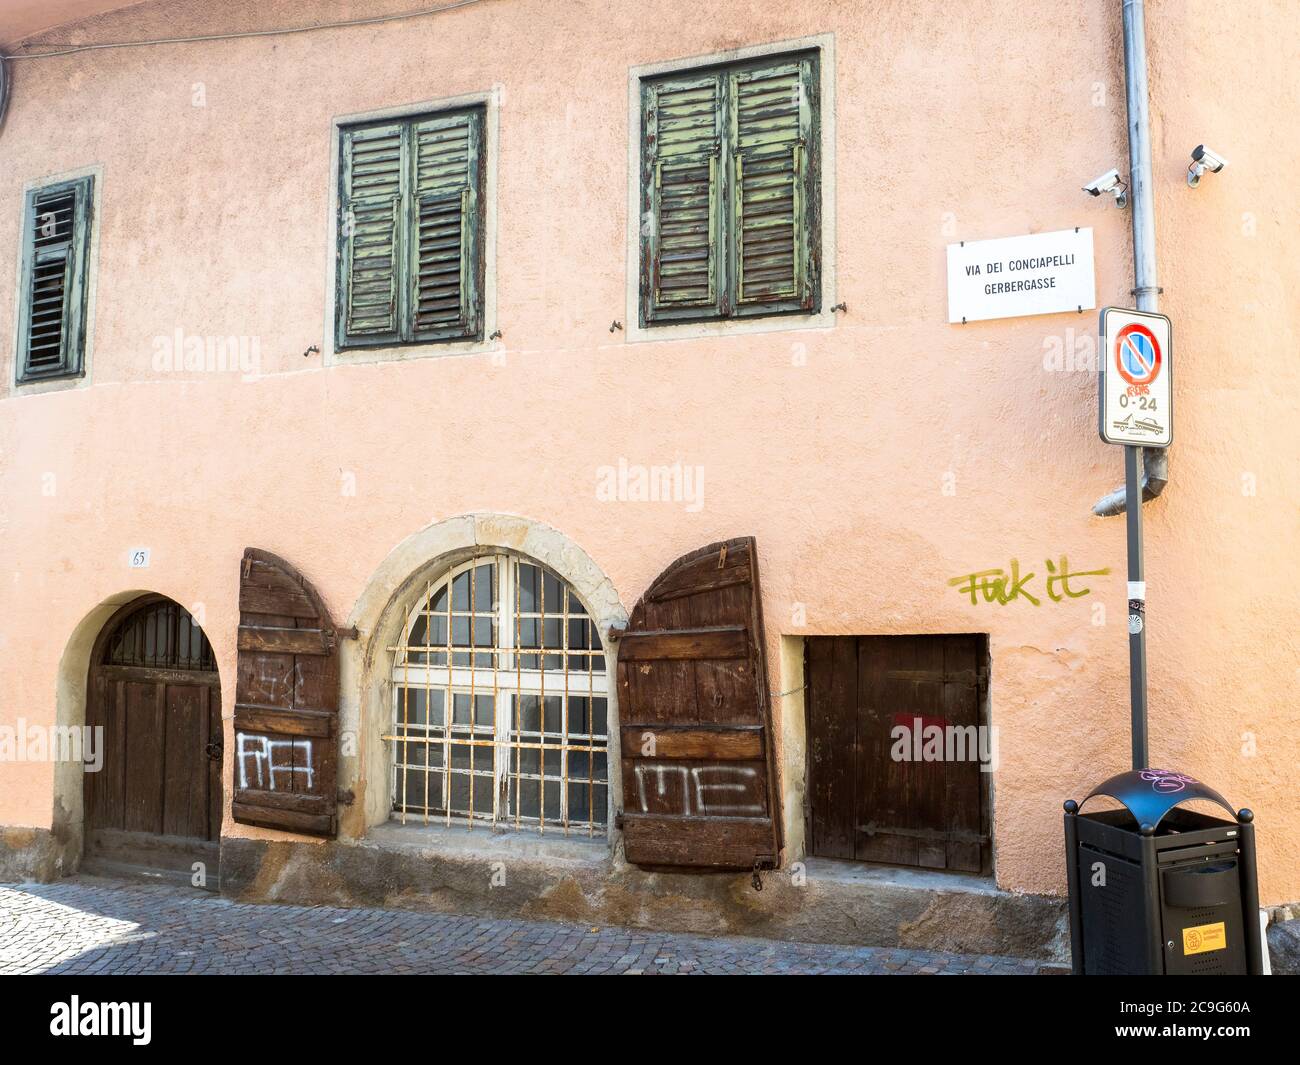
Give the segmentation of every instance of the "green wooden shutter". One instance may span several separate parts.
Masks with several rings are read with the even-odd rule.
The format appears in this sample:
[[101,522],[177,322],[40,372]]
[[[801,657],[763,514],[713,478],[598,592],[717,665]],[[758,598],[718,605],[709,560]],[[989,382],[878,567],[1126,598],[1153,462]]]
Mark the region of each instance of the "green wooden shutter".
[[731,153],[731,216],[729,260],[734,315],[768,314],[781,311],[814,310],[816,300],[815,195],[815,95],[817,90],[815,59],[803,57],[731,72],[729,76],[729,145]]
[[92,176],[31,191],[27,194],[19,324],[18,382],[83,375],[88,283],[88,271],[93,195]]
[[723,224],[722,162],[722,75],[711,73],[645,84],[642,97],[643,113],[641,264],[641,303],[643,322],[722,315],[725,288],[719,239]]
[[410,219],[412,238],[408,250],[412,295],[411,335],[417,340],[478,336],[482,328],[482,241],[481,210],[483,151],[483,110],[475,110],[433,117],[413,125],[413,196]]
[[337,319],[337,347],[391,344],[400,340],[403,311],[402,258],[402,219],[406,179],[403,165],[405,133],[400,123],[342,131],[339,268]]

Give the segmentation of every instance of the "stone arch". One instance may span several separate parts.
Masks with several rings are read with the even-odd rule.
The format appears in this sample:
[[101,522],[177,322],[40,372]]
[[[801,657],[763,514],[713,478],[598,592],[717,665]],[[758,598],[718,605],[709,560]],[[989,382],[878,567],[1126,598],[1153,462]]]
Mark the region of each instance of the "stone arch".
[[[388,755],[381,737],[390,707],[391,677],[388,649],[396,643],[406,621],[405,601],[448,568],[485,550],[498,549],[535,559],[567,581],[597,625],[612,676],[614,653],[608,637],[610,626],[626,624],[627,614],[611,581],[581,547],[550,525],[520,516],[487,512],[454,517],[430,525],[404,540],[389,553],[365,587],[350,614],[348,624],[357,628],[360,639],[341,644],[341,716],[342,720],[341,785],[354,791],[355,803],[342,811],[340,835],[361,837],[368,827],[386,822],[389,812]],[[614,809],[621,807],[621,786],[615,754],[610,755],[610,794]],[[612,742],[617,743],[617,692],[609,691],[609,728]]]
[[[162,598],[181,603],[181,598],[150,588],[132,588],[109,595],[88,611],[74,627],[65,644],[56,673],[55,724],[59,727],[82,727],[86,724],[87,690],[91,663],[110,633],[111,626],[131,608],[152,598]],[[73,875],[78,869],[84,852],[85,832],[84,771],[77,762],[54,762],[54,771],[51,826],[55,846],[50,874],[55,877]]]

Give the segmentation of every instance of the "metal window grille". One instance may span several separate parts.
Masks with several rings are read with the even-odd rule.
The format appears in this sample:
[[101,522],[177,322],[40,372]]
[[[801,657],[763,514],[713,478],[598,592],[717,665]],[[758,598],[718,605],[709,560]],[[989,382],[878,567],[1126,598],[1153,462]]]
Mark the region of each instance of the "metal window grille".
[[595,623],[566,582],[541,565],[507,554],[477,557],[452,569],[439,583],[429,585],[408,611],[402,644],[393,647],[394,728],[383,738],[393,746],[393,813],[401,821],[487,822],[494,826],[583,829],[591,836],[608,822],[608,694],[606,664]]
[[161,600],[148,604],[133,612],[120,622],[105,647],[103,662],[107,665],[142,667],[208,672],[216,670],[214,655],[205,634],[187,611],[174,602]]

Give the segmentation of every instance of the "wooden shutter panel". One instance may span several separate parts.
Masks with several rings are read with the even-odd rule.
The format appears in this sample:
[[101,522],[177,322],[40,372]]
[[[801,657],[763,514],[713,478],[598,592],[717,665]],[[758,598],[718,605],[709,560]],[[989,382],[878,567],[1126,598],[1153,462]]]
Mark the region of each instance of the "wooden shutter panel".
[[389,344],[399,341],[402,315],[401,222],[405,188],[404,135],[400,123],[344,131],[342,136],[340,216],[339,287],[337,315],[338,347]]
[[722,314],[722,285],[719,237],[723,223],[721,194],[722,78],[717,73],[647,84],[643,90],[643,191],[641,304],[646,322]]
[[339,680],[336,630],[318,593],[290,564],[268,552],[248,548],[241,564],[236,698],[233,818],[236,822],[330,837],[336,836]]
[[19,382],[81,374],[83,369],[93,177],[36,190],[28,194],[19,333]]
[[749,869],[777,864],[780,836],[772,732],[755,543],[750,537],[710,545],[680,558],[664,571],[636,605],[617,650],[624,810],[621,817],[627,861],[638,865],[722,869]]
[[734,314],[739,315],[814,308],[813,188],[813,102],[816,91],[814,58],[807,57],[730,73],[732,176],[732,232],[730,272],[734,289]]
[[434,117],[416,124],[413,131],[414,175],[413,238],[409,252],[414,289],[412,330],[416,340],[479,335],[481,328],[481,223],[483,110],[473,110]]

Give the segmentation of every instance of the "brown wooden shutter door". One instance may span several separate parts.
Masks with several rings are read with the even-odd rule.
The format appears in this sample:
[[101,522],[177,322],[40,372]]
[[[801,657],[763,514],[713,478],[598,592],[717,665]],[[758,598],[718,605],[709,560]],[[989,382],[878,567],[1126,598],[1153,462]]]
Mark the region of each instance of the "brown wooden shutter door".
[[337,650],[338,634],[319,595],[294,567],[271,553],[250,548],[244,554],[241,566],[235,724],[233,818],[238,822],[327,837],[336,836],[339,671]]
[[660,575],[637,604],[617,650],[624,811],[621,817],[627,861],[641,866],[746,869],[775,866],[781,844],[755,541],[751,537],[711,545],[679,558]]

